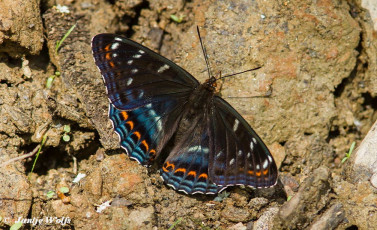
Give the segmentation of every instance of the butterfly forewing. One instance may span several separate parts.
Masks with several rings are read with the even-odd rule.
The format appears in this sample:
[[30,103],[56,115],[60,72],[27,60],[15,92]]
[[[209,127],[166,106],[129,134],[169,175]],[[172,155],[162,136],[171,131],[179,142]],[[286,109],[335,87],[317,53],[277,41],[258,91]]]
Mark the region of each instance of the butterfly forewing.
[[275,186],[277,178],[277,167],[268,149],[263,142],[255,132],[248,124],[229,104],[219,97],[215,97],[213,102],[212,117],[210,128],[210,145],[211,153],[209,156],[209,174],[211,179],[215,184],[223,186],[240,185],[247,185],[256,188]]
[[184,70],[169,60],[159,55],[147,48],[126,38],[111,34],[99,34],[94,37],[92,41],[92,48],[95,61],[104,79],[109,99],[114,106],[119,109],[126,110],[133,109],[151,102],[162,102],[174,98],[182,98],[186,99],[187,95],[199,84],[197,80]]
[[98,34],[92,40],[92,47],[94,59],[103,77],[107,91],[108,96],[111,103],[109,112],[109,116],[113,123],[114,129],[119,136],[121,145],[127,152],[129,156],[144,165],[150,164],[150,161],[157,157],[165,144],[173,134],[180,120],[182,109],[187,102],[192,91],[199,85],[198,81],[181,68],[172,62],[141,45],[126,38],[111,34]]

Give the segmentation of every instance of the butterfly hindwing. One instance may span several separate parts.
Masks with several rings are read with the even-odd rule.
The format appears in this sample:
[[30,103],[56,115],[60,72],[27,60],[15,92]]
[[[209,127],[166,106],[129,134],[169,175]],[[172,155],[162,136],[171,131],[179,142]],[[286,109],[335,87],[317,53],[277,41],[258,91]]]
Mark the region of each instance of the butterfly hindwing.
[[207,115],[196,119],[182,137],[178,139],[178,141],[166,160],[161,171],[161,176],[165,182],[167,184],[176,190],[184,192],[187,194],[203,193],[208,194],[214,194],[218,192],[222,189],[222,186],[218,186],[211,182],[208,173],[208,163],[210,151],[208,131],[209,125]]
[[[109,117],[113,123],[114,131],[118,134],[121,146],[125,149],[127,153],[131,158],[136,160],[143,165],[148,165],[157,157],[166,141],[163,137],[169,137],[173,134],[167,133],[175,129],[180,117],[180,115],[184,106],[181,104],[174,103],[174,101],[163,103],[151,103],[133,110],[125,111],[116,109],[111,103],[109,110]],[[169,120],[174,122],[168,122]]]
[[277,168],[272,156],[266,146],[256,133],[235,109],[220,97],[215,97],[213,103],[212,121],[210,126],[210,143],[211,153],[209,156],[209,174],[211,179],[215,184],[223,186],[240,185],[245,185],[256,188],[266,187],[270,187],[276,184],[277,176]]

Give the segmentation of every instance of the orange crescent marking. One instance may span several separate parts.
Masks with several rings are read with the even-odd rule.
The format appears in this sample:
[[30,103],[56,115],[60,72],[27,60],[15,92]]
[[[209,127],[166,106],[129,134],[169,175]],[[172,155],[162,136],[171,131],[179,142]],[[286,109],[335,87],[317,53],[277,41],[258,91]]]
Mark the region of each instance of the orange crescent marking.
[[109,44],[103,49],[107,52],[111,49],[110,48],[111,44]]
[[261,176],[261,172],[259,171],[255,173],[257,177]]
[[251,175],[254,175],[254,171],[250,170],[247,172]]
[[163,166],[162,170],[163,169],[165,172],[169,172],[171,171],[166,168],[172,167],[172,170],[174,170],[175,166],[173,163],[169,163],[169,161],[168,161],[164,164],[167,166]]
[[116,66],[115,65],[113,62],[109,62],[109,64],[112,68]]
[[135,133],[134,131],[134,135],[136,135],[139,141],[141,136],[140,134],[137,130]]
[[188,176],[193,175],[191,176],[196,177],[196,171],[190,171],[188,174]]
[[149,147],[146,141],[144,140],[140,143],[143,144],[145,146],[146,150],[147,152],[149,148]]
[[121,113],[123,120],[127,120],[128,119],[128,115],[126,111],[121,111]]
[[208,178],[208,175],[205,173],[201,173],[203,174],[200,174],[198,178],[201,178],[202,177],[206,179]]
[[110,57],[111,54],[110,53],[106,53],[105,58],[105,59],[110,60],[111,60],[111,55]]
[[174,173],[181,172],[185,173],[186,171],[186,169],[184,168],[178,168],[177,171],[176,169]]
[[125,123],[128,124],[130,126],[130,130],[132,130],[134,126],[133,122],[132,121],[129,121]]
[[263,171],[263,175],[267,175],[267,174],[269,170],[267,169]]
[[153,148],[149,153],[153,155],[157,154],[156,153],[156,152]]

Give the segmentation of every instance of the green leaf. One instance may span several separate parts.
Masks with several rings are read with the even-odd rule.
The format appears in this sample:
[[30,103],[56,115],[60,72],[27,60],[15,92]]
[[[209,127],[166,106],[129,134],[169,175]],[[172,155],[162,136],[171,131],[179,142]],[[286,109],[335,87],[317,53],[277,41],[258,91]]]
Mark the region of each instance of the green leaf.
[[67,134],[63,134],[62,138],[65,142],[69,142],[70,140],[70,136]]
[[60,192],[64,194],[69,192],[69,188],[67,187],[61,187],[59,190]]
[[70,125],[64,125],[63,129],[65,133],[69,133],[71,130]]
[[343,163],[349,159],[350,158],[353,151],[355,147],[356,143],[355,140],[351,145],[348,153],[346,153],[346,156],[342,159],[341,163]]
[[218,194],[218,196],[214,198],[214,201],[220,202],[222,201],[230,195],[231,194],[225,191],[223,192]]
[[174,227],[182,221],[182,218],[178,218],[178,220],[173,223],[169,228],[168,230],[172,230]]
[[355,141],[353,142],[352,143],[348,153],[348,157],[350,157],[355,147],[356,142]]
[[39,158],[39,153],[40,155],[41,150],[47,139],[47,133],[45,134],[44,135],[42,139],[41,144],[36,155],[35,159],[33,163],[32,168],[29,174],[29,181],[30,179],[31,173],[32,173],[34,169],[38,158]]
[[70,34],[76,26],[77,24],[77,23],[73,25],[67,32],[59,42],[58,40],[55,48],[55,49],[56,55],[60,47],[64,41]]
[[49,88],[47,89],[51,88],[53,81],[55,77],[55,75],[50,75],[52,76],[48,77],[46,84],[46,88]]
[[22,223],[21,222],[17,222],[13,224],[10,228],[10,230],[17,230],[21,228],[22,227]]
[[53,197],[55,194],[55,192],[53,191],[48,191],[46,194],[47,198],[49,198],[49,199]]
[[184,16],[181,16],[179,17],[175,15],[170,15],[170,17],[173,21],[177,23],[181,23],[183,20]]

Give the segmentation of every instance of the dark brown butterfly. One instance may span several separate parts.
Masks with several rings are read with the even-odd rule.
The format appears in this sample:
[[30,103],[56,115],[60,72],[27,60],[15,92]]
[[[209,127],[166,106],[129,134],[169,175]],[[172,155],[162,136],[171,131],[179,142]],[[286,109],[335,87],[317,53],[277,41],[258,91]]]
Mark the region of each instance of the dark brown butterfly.
[[211,77],[205,82],[201,84],[189,73],[171,61],[143,46],[126,38],[112,34],[99,34],[92,39],[92,49],[95,62],[103,77],[110,102],[109,116],[113,123],[114,129],[119,136],[121,146],[131,158],[136,160],[143,165],[149,165],[157,158],[162,156],[161,152],[169,141],[174,140],[174,147],[170,151],[161,169],[161,175],[166,184],[177,190],[188,194],[201,193],[212,194],[217,193],[229,186],[238,185],[244,185],[256,188],[269,187],[275,185],[277,180],[277,168],[273,158],[268,149],[261,139],[236,110],[221,98],[215,95],[214,85],[217,78]]

